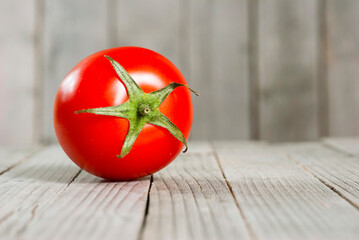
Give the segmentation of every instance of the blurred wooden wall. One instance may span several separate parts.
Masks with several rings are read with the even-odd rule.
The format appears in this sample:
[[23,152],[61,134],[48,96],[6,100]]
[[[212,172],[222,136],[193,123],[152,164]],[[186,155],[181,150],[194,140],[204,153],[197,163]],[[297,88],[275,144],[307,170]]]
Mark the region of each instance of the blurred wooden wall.
[[55,93],[62,79],[77,62],[94,52],[111,47],[133,45],[149,48],[163,54],[178,66],[188,81],[189,85],[200,92],[201,96],[193,99],[195,112],[192,139],[262,139],[272,141],[290,141],[311,140],[327,136],[359,136],[359,0],[303,0],[299,1],[277,0],[122,0],[61,0],[32,0],[22,1],[0,0],[0,145],[25,145],[37,142],[47,143],[56,141],[52,125],[52,110]]

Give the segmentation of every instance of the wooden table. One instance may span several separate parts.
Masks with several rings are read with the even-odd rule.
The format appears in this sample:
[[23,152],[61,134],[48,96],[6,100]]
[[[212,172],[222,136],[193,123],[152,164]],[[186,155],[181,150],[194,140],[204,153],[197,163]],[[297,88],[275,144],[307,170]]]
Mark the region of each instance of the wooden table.
[[182,154],[168,167],[150,177],[128,182],[111,182],[93,176],[79,169],[66,156],[58,145],[20,149],[0,148],[0,239],[127,239],[301,239],[359,239],[359,139],[327,139],[321,142],[269,145],[263,142],[191,142],[188,154]]

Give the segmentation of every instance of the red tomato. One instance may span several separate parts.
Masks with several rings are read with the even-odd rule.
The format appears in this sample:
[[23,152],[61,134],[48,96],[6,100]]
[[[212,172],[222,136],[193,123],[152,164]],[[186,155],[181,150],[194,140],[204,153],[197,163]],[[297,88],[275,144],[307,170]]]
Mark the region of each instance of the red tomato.
[[[173,82],[187,85],[183,76],[177,68],[167,59],[154,51],[137,47],[121,47],[101,51],[86,58],[76,65],[65,78],[59,88],[55,99],[53,116],[55,131],[59,142],[69,158],[81,168],[97,176],[108,179],[121,180],[133,179],[149,175],[161,169],[170,163],[180,152],[184,145],[165,128],[147,123],[139,134],[128,154],[121,158],[115,157],[121,153],[122,147],[129,129],[129,120],[120,117],[100,115],[89,113],[74,114],[80,110],[115,106],[125,103],[129,98],[123,82],[105,55],[109,56],[122,66],[145,93],[149,93],[163,88]],[[188,138],[192,124],[193,112],[190,92],[185,87],[180,87],[173,90],[161,104],[159,109],[182,133],[184,137]]]

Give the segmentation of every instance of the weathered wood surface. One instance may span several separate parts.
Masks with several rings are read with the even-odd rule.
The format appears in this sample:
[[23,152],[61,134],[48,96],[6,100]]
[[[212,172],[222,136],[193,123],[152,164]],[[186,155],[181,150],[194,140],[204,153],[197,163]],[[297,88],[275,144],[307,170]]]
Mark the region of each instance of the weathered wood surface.
[[247,33],[247,1],[241,0],[214,1],[199,0],[195,1],[187,1],[187,6],[182,14],[189,19],[182,19],[188,23],[187,28],[188,46],[181,51],[187,53],[186,60],[190,63],[187,75],[187,79],[192,88],[196,89],[202,95],[194,100],[194,116],[193,139],[226,139],[249,138],[249,121],[248,114],[242,114],[249,112],[249,95],[248,91],[249,87],[248,72],[248,55],[247,48],[248,44]]
[[359,156],[359,139],[357,138],[349,138],[331,139],[330,138],[324,140],[324,143],[334,148],[347,153],[350,154],[354,155]]
[[214,153],[205,151],[180,156],[175,162],[162,171],[153,175],[153,181],[150,193],[150,204],[145,226],[143,239],[249,239],[249,233],[245,226],[245,222],[226,182],[219,167]]
[[126,239],[133,240],[138,239],[145,214],[146,204],[150,181],[149,177],[135,181],[125,182],[113,182],[100,179],[82,171],[57,198],[51,205],[37,210],[37,214],[29,224],[25,231],[21,232],[20,236],[25,239],[95,239]]
[[333,0],[329,0],[327,4],[328,45],[328,76],[329,98],[329,115],[330,125],[329,132],[330,136],[358,136],[359,132],[359,96],[358,92],[359,86],[358,68],[359,62],[359,48],[357,47],[359,43],[359,30],[357,26],[359,19],[359,1],[351,0],[345,0],[339,1]]
[[1,0],[0,3],[0,94],[0,145],[16,145],[25,146],[34,142],[34,122],[35,118],[34,113],[35,104],[33,96],[34,92],[34,70],[35,66],[34,61],[35,57],[34,47],[35,23],[36,12],[35,5],[35,0],[31,0],[21,3],[21,7],[16,2],[5,0]]
[[41,147],[37,146],[36,147],[24,148],[4,147],[0,147],[0,174],[1,174],[9,170],[13,167],[25,160],[37,151],[37,150]]
[[[219,143],[215,145],[224,175],[227,179],[249,225],[258,239],[355,239],[359,233],[359,211],[335,192],[303,169],[295,162],[280,154],[276,148],[263,144],[262,145],[246,143],[233,144],[231,145]],[[327,163],[323,161],[319,163],[324,167]],[[317,159],[309,159],[315,161]]]
[[149,177],[137,181],[125,182],[111,182],[100,179],[80,170],[68,159],[59,146],[53,146],[41,151],[26,161],[0,176],[0,236],[12,238],[29,239],[111,239],[124,237],[126,239],[137,239],[140,231],[146,206],[147,196],[150,182]]
[[298,162],[304,168],[325,184],[331,187],[336,192],[352,204],[359,209],[359,161],[358,157],[348,156],[319,144],[310,143],[312,144],[302,144],[288,145],[281,147],[293,160]]
[[[35,148],[22,151],[0,148],[0,239],[151,239],[356,239],[359,234],[359,157],[354,154],[345,152],[345,147],[341,149],[328,146],[328,142],[341,142],[340,139],[327,139],[325,143],[311,143],[271,145],[259,142],[216,142],[212,144],[204,142],[190,143],[190,152],[181,155],[166,168],[150,177],[126,182],[106,181],[82,171],[72,163],[57,145],[41,148]],[[354,146],[359,139],[345,140],[347,146]]]
[[[51,112],[54,97],[59,84],[66,74],[74,64],[97,49],[106,48],[105,41],[110,47],[121,46],[140,46],[152,49],[162,54],[173,62],[182,71],[190,86],[200,92],[202,98],[194,98],[194,123],[192,139],[222,139],[249,138],[249,117],[243,112],[249,112],[248,77],[247,33],[247,0],[213,1],[168,1],[158,0],[149,2],[144,0],[128,1],[112,0],[107,2],[103,1],[77,4],[69,10],[70,4],[46,2],[45,6],[44,69],[44,99],[52,99],[44,102],[43,123],[43,141],[51,142],[56,140],[52,130]],[[77,8],[84,5],[88,14],[77,14]],[[65,24],[59,20],[72,21],[76,23],[65,28],[59,26]],[[235,28],[231,27],[233,22],[237,23]],[[213,115],[213,109],[218,113]],[[237,106],[233,110],[232,105]]]
[[357,91],[359,87],[359,73],[356,67],[359,63],[359,32],[356,26],[359,19],[359,2],[354,0],[308,0],[296,1],[274,0],[204,0],[188,1],[142,0],[70,1],[28,0],[20,9],[16,1],[0,0],[0,145],[28,145],[34,143],[56,142],[52,124],[52,110],[55,94],[60,82],[78,61],[98,50],[125,45],[138,45],[158,51],[176,64],[185,76],[189,84],[200,93],[201,97],[194,99],[194,126],[191,139],[262,139],[272,141],[285,141],[310,140],[331,136],[358,136],[359,102]]
[[44,0],[43,11],[42,42],[42,56],[41,61],[42,73],[41,77],[42,81],[43,102],[41,119],[42,125],[42,138],[43,142],[54,142],[56,139],[53,129],[52,117],[54,100],[58,87],[69,71],[81,60],[92,53],[105,49],[108,35],[106,26],[107,20],[107,14],[106,1],[88,0],[70,1],[72,0],[58,1]]
[[113,46],[138,46],[151,49],[163,55],[171,61],[182,70],[180,59],[180,55],[181,39],[180,35],[181,19],[180,15],[181,5],[181,1],[177,0],[172,1],[160,0],[149,1],[143,0],[135,0],[131,1],[121,0],[112,1],[113,7],[111,19],[113,25],[116,25],[110,34],[115,34],[114,39]]
[[259,12],[258,16],[259,26],[259,60],[260,98],[260,139],[272,141],[293,141],[315,139],[318,137],[316,96],[317,46],[317,27],[315,24],[317,16],[317,6],[316,1],[309,0],[301,1],[269,0],[259,1]]
[[47,148],[14,167],[10,170],[0,175],[0,235],[8,237],[16,237],[26,230],[30,222],[34,219],[35,215],[53,203],[66,188],[79,171],[71,162],[67,160],[66,156],[57,146]]

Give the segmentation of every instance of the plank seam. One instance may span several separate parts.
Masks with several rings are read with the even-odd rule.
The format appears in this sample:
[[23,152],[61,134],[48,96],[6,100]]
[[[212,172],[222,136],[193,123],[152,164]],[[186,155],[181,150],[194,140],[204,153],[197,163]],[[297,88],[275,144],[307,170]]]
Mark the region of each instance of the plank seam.
[[327,5],[326,0],[320,0],[318,3],[318,16],[317,20],[318,28],[318,46],[317,69],[317,77],[318,75],[317,84],[317,98],[318,104],[317,108],[318,120],[317,118],[318,124],[319,136],[324,137],[329,136],[330,121],[329,116],[329,96],[328,73],[328,34],[327,11]]
[[231,185],[226,176],[224,172],[217,153],[214,149],[215,149],[212,143],[211,146],[213,150],[213,154],[219,167],[223,177],[231,193],[231,194],[235,201],[235,203],[244,222],[249,234],[250,239],[255,240],[257,240],[257,238],[255,234],[253,229],[246,218],[239,204],[239,202],[235,195]]
[[249,76],[249,108],[250,138],[253,140],[258,140],[260,137],[260,129],[259,124],[260,120],[259,97],[260,97],[259,92],[260,85],[259,78],[259,57],[258,46],[259,38],[258,31],[259,17],[258,13],[259,9],[259,5],[257,0],[253,1],[247,1],[248,7],[248,58],[249,66],[248,64]]
[[141,240],[144,238],[144,232],[146,224],[149,211],[150,201],[150,195],[153,182],[153,175],[151,175],[149,187],[147,194],[147,197],[145,210],[143,219],[139,233],[139,235],[138,239]]
[[[284,181],[292,187],[293,191],[297,193],[302,200],[301,201],[297,201],[297,204],[300,205],[305,202],[309,202],[312,201],[312,198],[307,198],[302,195],[299,189],[305,190],[301,184],[298,180],[299,179],[295,179],[291,181],[287,180],[289,179],[284,178]],[[310,208],[306,208],[304,211],[306,211],[308,216],[310,216],[310,212],[311,212],[318,215],[318,216],[322,217],[320,211],[318,211],[318,209],[314,207],[314,209],[310,204]],[[310,219],[313,221],[313,225],[314,225],[318,228],[316,229],[320,229],[320,224],[318,224],[317,219],[313,218]],[[311,185],[309,184],[306,185],[307,190],[314,192],[315,191]],[[327,219],[322,219],[318,221],[326,222]]]
[[61,199],[61,197],[67,189],[75,180],[80,174],[82,171],[82,169],[78,170],[78,171],[70,181],[64,189],[58,196],[54,201],[54,204],[60,197]]
[[359,210],[359,205],[358,205],[354,202],[339,192],[335,187],[331,185],[323,179],[318,176],[309,169],[303,164],[294,159],[294,157],[287,153],[279,150],[277,151],[283,154],[281,155],[288,156],[286,157],[294,162],[300,167],[309,173],[332,191],[338,195],[340,197],[345,200],[354,207],[358,210]]
[[70,186],[76,179],[82,171],[82,169],[79,169],[78,171],[71,180],[68,184],[64,191],[66,190],[66,188]]
[[336,146],[337,145],[324,141],[322,141],[321,144],[322,145],[325,147],[330,149],[338,153],[344,154],[344,155],[352,157],[358,157],[357,155],[352,153],[348,152],[341,148]]
[[[63,190],[61,193],[60,192],[56,199],[53,200],[53,204],[57,202],[62,196],[66,191],[68,188],[75,180],[80,174],[82,171],[82,169],[78,170],[78,171],[67,185]],[[31,220],[26,224],[28,225],[31,221]]]
[[42,149],[43,148],[42,146],[40,147],[39,148],[32,151],[26,155],[20,160],[14,164],[12,165],[0,172],[0,176],[1,175],[5,173],[18,166],[30,158]]
[[333,186],[321,179],[315,175],[313,173],[313,176],[317,178],[319,181],[325,185],[334,192],[341,197],[347,201],[352,205],[359,210],[359,205],[358,205],[349,199],[347,198],[343,195]]

